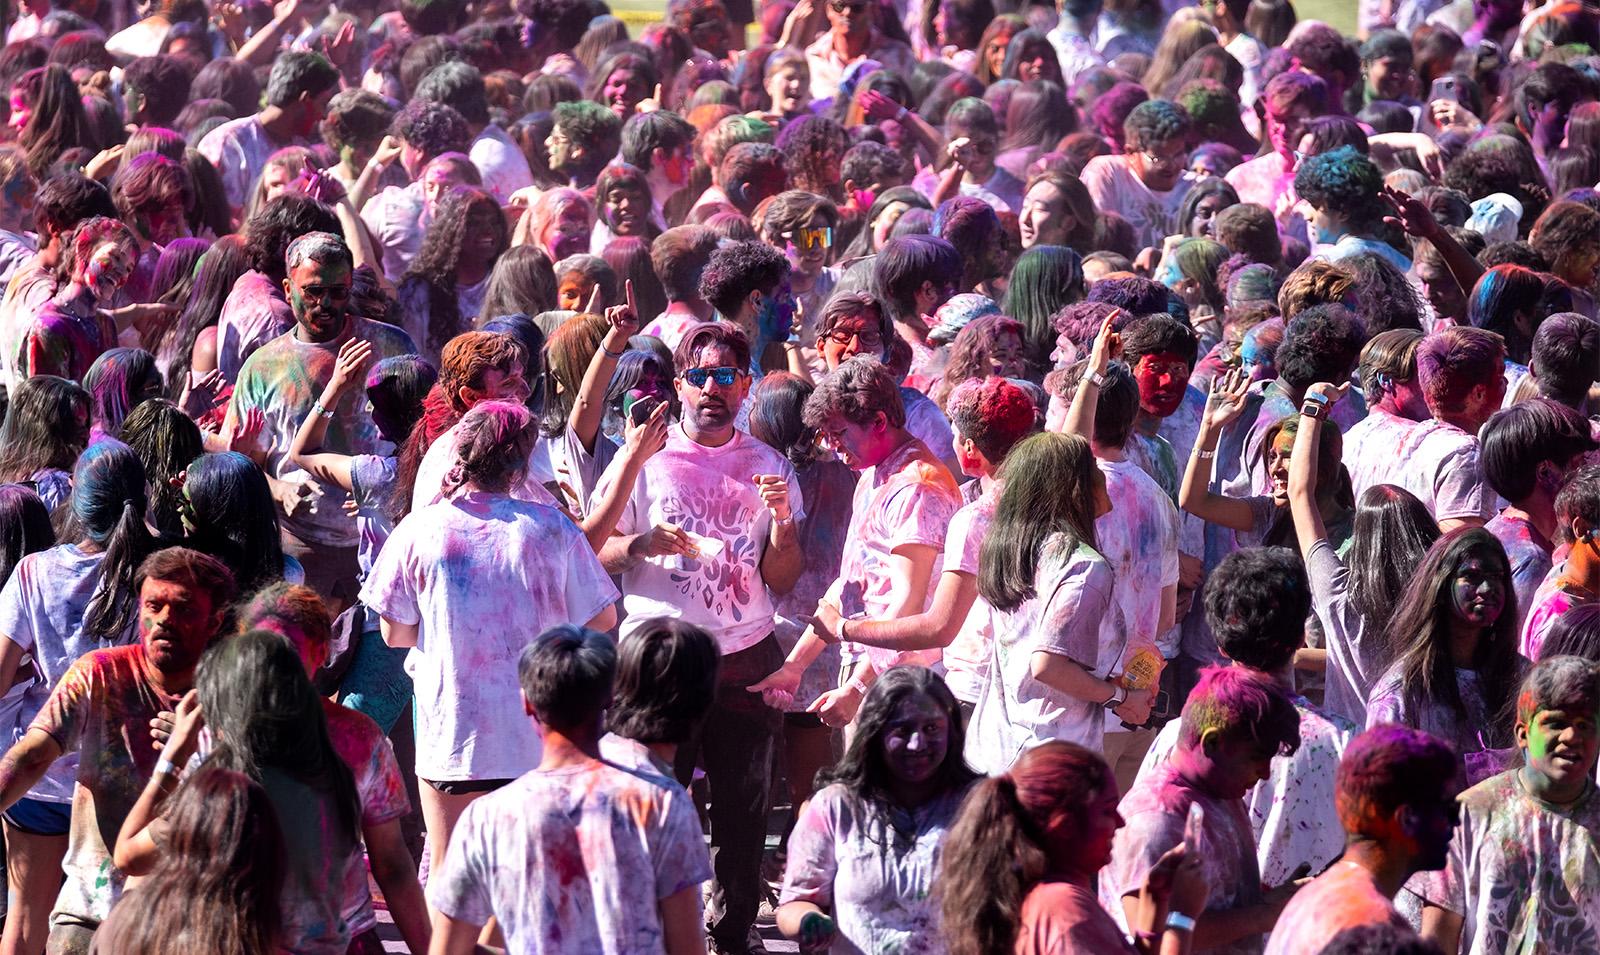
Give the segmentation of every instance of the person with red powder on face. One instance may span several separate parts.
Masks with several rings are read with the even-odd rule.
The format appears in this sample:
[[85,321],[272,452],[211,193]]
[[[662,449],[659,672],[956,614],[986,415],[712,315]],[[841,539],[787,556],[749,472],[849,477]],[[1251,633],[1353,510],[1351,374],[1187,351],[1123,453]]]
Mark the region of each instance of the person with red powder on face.
[[1240,202],[1260,205],[1273,212],[1281,225],[1286,225],[1291,214],[1294,178],[1303,126],[1310,119],[1327,113],[1330,94],[1326,83],[1319,76],[1297,70],[1287,70],[1276,75],[1267,83],[1260,100],[1263,107],[1266,137],[1272,150],[1227,171],[1224,178],[1237,191]]
[[1177,923],[1188,926],[1196,952],[1248,951],[1257,946],[1304,881],[1292,880],[1269,890],[1262,886],[1253,832],[1243,798],[1256,783],[1269,777],[1271,759],[1298,749],[1300,717],[1287,691],[1272,676],[1238,667],[1205,669],[1184,708],[1178,746],[1166,765],[1141,777],[1117,808],[1127,825],[1114,836],[1110,862],[1101,872],[1098,898],[1123,929],[1141,924],[1142,887],[1172,848],[1188,843],[1196,851],[1209,892],[1202,911]]
[[1424,732],[1393,724],[1380,724],[1357,736],[1338,766],[1335,797],[1346,840],[1345,855],[1300,891],[1284,910],[1267,944],[1266,955],[1294,955],[1318,951],[1342,931],[1359,926],[1386,923],[1410,930],[1392,901],[1413,874],[1435,872],[1444,868],[1460,813],[1455,803],[1466,775],[1460,758],[1446,742]]
[[30,320],[22,337],[16,364],[20,376],[55,375],[75,381],[80,380],[101,353],[117,344],[117,331],[102,308],[110,304],[137,267],[137,244],[133,232],[118,220],[95,216],[81,225],[73,236],[74,259],[70,279]]
[[249,190],[273,153],[288,145],[309,145],[340,82],[338,70],[319,54],[307,51],[289,51],[276,56],[265,91],[265,105],[258,113],[222,124],[200,140],[197,148],[220,172],[232,215],[238,220],[248,197]]

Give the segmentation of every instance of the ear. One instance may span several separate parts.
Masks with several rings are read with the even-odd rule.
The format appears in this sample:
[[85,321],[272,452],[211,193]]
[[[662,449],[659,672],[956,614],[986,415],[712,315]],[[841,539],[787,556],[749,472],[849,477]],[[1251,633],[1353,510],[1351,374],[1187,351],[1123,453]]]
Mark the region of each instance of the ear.
[[1199,746],[1202,753],[1209,759],[1214,761],[1218,756],[1222,742],[1222,734],[1219,728],[1210,728],[1203,731],[1200,737]]
[[1528,745],[1529,729],[1528,725],[1520,716],[1515,723],[1514,732],[1514,737],[1515,743],[1519,750],[1526,751]]
[[525,715],[531,717],[535,715],[532,707],[526,696],[525,692],[519,690],[519,696],[523,705]]
[[1414,840],[1418,839],[1424,826],[1415,806],[1404,805],[1395,811],[1393,817],[1394,825],[1408,838]]
[[281,284],[286,298],[292,295],[291,284],[287,277]]

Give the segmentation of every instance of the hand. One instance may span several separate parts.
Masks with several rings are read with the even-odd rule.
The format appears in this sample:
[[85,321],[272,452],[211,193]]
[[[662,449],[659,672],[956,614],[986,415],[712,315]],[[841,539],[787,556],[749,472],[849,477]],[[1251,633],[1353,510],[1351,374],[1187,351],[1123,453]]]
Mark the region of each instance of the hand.
[[285,517],[291,518],[298,515],[302,510],[314,510],[318,490],[312,482],[277,481],[273,486],[273,497],[280,507]]
[[811,912],[804,915],[801,920],[797,940],[800,952],[811,955],[828,951],[837,931],[834,921],[826,914],[819,912]]
[[180,306],[157,303],[137,303],[114,309],[101,309],[102,313],[119,329],[131,326],[140,336],[141,340],[154,344],[166,330],[167,325],[180,311]]
[[625,429],[625,439],[623,451],[631,462],[641,464],[663,448],[669,432],[668,418],[665,416],[670,404],[661,400],[644,420],[638,424],[628,423]]
[[1092,345],[1089,362],[1089,370],[1096,374],[1104,374],[1111,360],[1119,358],[1122,352],[1122,346],[1119,334],[1113,330],[1114,323],[1122,314],[1121,309],[1113,309],[1106,317]]
[[801,618],[824,643],[831,645],[839,643],[842,639],[841,629],[844,618],[837,607],[825,600],[819,602],[814,616],[801,615]]
[[98,180],[110,175],[116,171],[125,152],[125,145],[117,144],[103,150],[96,155],[84,166],[83,173],[88,178]]
[[286,189],[329,205],[335,205],[346,198],[346,191],[340,182],[321,170],[307,166]]
[[1248,396],[1250,381],[1242,369],[1233,369],[1215,378],[1212,383],[1203,414],[1203,427],[1212,433],[1234,421],[1242,414]]
[[1129,690],[1123,703],[1114,709],[1113,713],[1123,721],[1131,726],[1141,726],[1149,720],[1154,697],[1153,690]]
[[1186,590],[1195,591],[1199,589],[1204,575],[1204,560],[1200,557],[1180,552],[1179,557],[1179,590]]
[[775,521],[786,521],[793,517],[789,501],[789,491],[787,483],[783,476],[771,474],[754,475],[753,480],[765,506]]
[[1185,845],[1181,843],[1162,855],[1147,874],[1145,889],[1152,899],[1165,904],[1166,910],[1194,917],[1205,910],[1209,891],[1199,853],[1190,856]]
[[[376,165],[380,170],[388,167],[401,157],[404,147],[403,141],[394,135],[386,135],[382,140],[369,161],[369,165]],[[530,186],[525,189],[538,189]]]
[[348,19],[331,37],[324,35],[321,39],[321,52],[340,72],[344,72],[350,64],[350,60],[355,50],[355,21]]
[[628,546],[629,556],[635,559],[644,559],[670,555],[689,556],[695,552],[695,545],[679,527],[669,523],[654,525],[650,530],[635,536]]
[[1306,398],[1315,395],[1325,398],[1330,409],[1349,391],[1351,384],[1347,382],[1341,386],[1337,386],[1324,382],[1318,382],[1313,384],[1306,389]]
[[1441,128],[1454,127],[1475,131],[1481,127],[1481,121],[1477,116],[1457,102],[1446,100],[1435,100],[1427,104],[1426,108],[1434,123]]
[[[880,122],[898,119],[903,105],[876,89],[868,89],[861,93],[860,100],[865,116],[869,122]],[[950,144],[950,149],[954,150],[957,144],[965,145],[968,141],[964,138]],[[810,0],[803,0],[808,6]],[[953,150],[950,155],[955,158]]]
[[748,687],[747,692],[761,694],[765,703],[776,709],[785,709],[791,703],[803,676],[803,669],[789,662],[785,662],[781,667],[762,680]]
[[968,153],[971,141],[968,137],[960,137],[947,144],[946,151],[953,168],[959,168],[965,170],[967,163],[963,160]]
[[814,713],[826,724],[833,727],[844,727],[852,721],[861,702],[861,696],[851,687],[833,689],[823,694],[807,708],[807,712]]
[[162,710],[153,718],[149,722],[152,747],[156,752],[160,753],[164,751],[174,729],[177,717],[175,712],[170,710]]
[[[641,325],[636,305],[631,279],[625,282],[625,303],[608,307],[604,312],[604,316],[610,328],[609,337],[614,333],[619,336],[624,344],[627,339],[638,333]],[[591,295],[587,310],[592,312],[599,307],[599,286],[597,285]]]
[[787,15],[780,34],[782,41],[779,46],[787,46],[793,41],[795,31],[799,30],[811,17],[815,9],[813,0],[799,0]]
[[656,83],[652,96],[640,101],[635,107],[635,114],[642,114],[662,110],[663,95],[662,84]]
[[1149,277],[1154,275],[1159,266],[1162,253],[1154,247],[1146,247],[1139,252],[1133,263],[1134,270],[1138,275]]
[[279,0],[274,6],[274,17],[280,21],[289,21],[295,18],[300,12],[301,0]]
[[1301,864],[1290,876],[1288,881],[1266,892],[1263,900],[1265,904],[1272,906],[1280,912],[1299,890],[1311,882],[1309,864]]
[[265,429],[265,415],[261,408],[249,408],[240,416],[232,418],[224,424],[221,436],[228,445],[231,450],[247,453],[256,447],[258,438]]
[[1425,172],[1433,181],[1438,182],[1443,179],[1445,172],[1445,157],[1437,143],[1425,134],[1417,133],[1410,144]]
[[1408,234],[1420,238],[1429,239],[1440,233],[1440,227],[1433,213],[1423,201],[1385,185],[1381,192],[1381,196],[1396,214],[1384,217],[1384,221],[1400,228]]
[[191,689],[178,704],[170,735],[162,755],[181,769],[193,755],[198,746],[200,732],[205,724],[197,690]]
[[351,339],[342,345],[336,359],[333,374],[328,383],[327,390],[334,395],[341,394],[356,382],[364,382],[364,370],[374,353],[371,343],[363,340]]
[[222,374],[219,369],[213,369],[196,380],[191,372],[180,395],[179,407],[184,413],[194,419],[199,419],[212,410],[216,404],[217,397],[225,384]]
[[246,21],[245,12],[241,4],[228,2],[215,4],[212,8],[211,24],[237,47],[245,41]]

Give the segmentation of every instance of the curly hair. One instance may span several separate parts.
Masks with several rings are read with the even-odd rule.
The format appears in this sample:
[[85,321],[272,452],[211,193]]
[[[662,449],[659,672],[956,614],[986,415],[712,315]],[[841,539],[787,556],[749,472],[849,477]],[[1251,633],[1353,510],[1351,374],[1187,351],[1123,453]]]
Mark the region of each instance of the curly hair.
[[431,352],[438,352],[454,336],[468,329],[459,311],[456,272],[469,220],[473,211],[490,211],[496,240],[489,266],[510,246],[509,231],[497,201],[487,191],[471,186],[455,186],[442,198],[416,258],[402,280],[402,287],[415,281],[426,287],[429,302],[428,339],[424,346]]
[[1230,553],[1207,578],[1204,595],[1206,619],[1218,641],[1218,647],[1236,664],[1274,674],[1288,665],[1302,642],[1305,624],[1311,605],[1311,593],[1306,569],[1296,553],[1284,547],[1250,547]]
[[881,412],[891,427],[904,427],[906,417],[897,381],[886,365],[875,356],[858,355],[842,363],[819,383],[804,405],[803,421],[810,428],[823,429],[835,414],[854,424],[869,425]]
[[1137,315],[1152,314],[1166,312],[1168,304],[1168,290],[1158,282],[1138,275],[1104,279],[1096,283],[1089,289],[1087,300],[1093,302],[1103,302]]
[[1279,377],[1289,387],[1302,390],[1317,382],[1341,383],[1349,379],[1357,364],[1366,336],[1361,320],[1346,307],[1336,304],[1311,306],[1286,323],[1283,341],[1276,354]]
[[738,313],[743,302],[753,291],[768,291],[777,287],[790,273],[790,265],[784,254],[761,242],[735,242],[714,250],[701,274],[699,286],[700,297],[713,306],[719,314],[730,319]]
[[1305,262],[1285,278],[1278,292],[1278,303],[1280,311],[1285,320],[1291,320],[1302,311],[1317,305],[1342,303],[1353,300],[1356,279],[1351,273],[1338,265],[1324,260],[1312,259]]
[[338,219],[328,206],[301,194],[287,192],[270,200],[244,224],[243,233],[252,268],[266,275],[276,283],[281,283],[286,277],[285,254],[289,245],[298,237],[313,232],[343,234]]
[[581,144],[607,159],[614,155],[620,145],[622,122],[611,110],[598,103],[586,100],[557,103],[552,112],[556,127],[573,142]]
[[1176,142],[1186,142],[1193,131],[1193,122],[1187,111],[1175,102],[1157,99],[1140,103],[1131,110],[1123,121],[1124,150],[1135,151],[1158,148]]
[[1377,165],[1351,147],[1343,146],[1311,157],[1301,164],[1295,175],[1295,191],[1306,201],[1319,210],[1335,211],[1356,227],[1375,226],[1382,218],[1384,207],[1381,197],[1383,177]]
[[823,116],[809,115],[783,124],[773,145],[784,154],[791,188],[833,197],[842,198],[839,175],[840,163],[850,143],[844,128],[837,123]]
[[442,103],[421,99],[413,99],[395,115],[391,132],[429,158],[448,152],[468,152],[473,137],[467,121],[456,109]]
[[1216,239],[1234,253],[1246,256],[1250,261],[1275,266],[1282,260],[1283,249],[1275,218],[1269,209],[1254,203],[1237,203],[1217,212],[1213,227]]
[[1600,242],[1600,213],[1579,202],[1562,200],[1553,203],[1540,214],[1529,233],[1528,240],[1536,251],[1550,261],[1552,271],[1565,281],[1581,287],[1589,280],[1588,276],[1569,275],[1570,268],[1576,260],[1586,261]]

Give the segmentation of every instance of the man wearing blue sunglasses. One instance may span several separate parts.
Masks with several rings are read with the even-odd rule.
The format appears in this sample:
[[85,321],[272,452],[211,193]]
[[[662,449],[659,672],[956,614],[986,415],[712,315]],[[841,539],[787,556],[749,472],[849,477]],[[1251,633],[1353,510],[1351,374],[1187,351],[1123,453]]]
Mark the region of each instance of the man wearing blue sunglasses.
[[[677,347],[675,387],[683,409],[664,446],[642,467],[615,534],[599,553],[606,570],[620,575],[626,616],[621,633],[623,640],[659,616],[677,618],[705,629],[716,637],[721,653],[717,697],[698,737],[680,746],[676,766],[678,780],[687,786],[696,765],[703,767],[714,793],[709,815],[715,880],[707,912],[713,951],[744,953],[757,914],[770,774],[783,714],[747,689],[783,664],[784,654],[774,635],[774,595],[790,591],[804,566],[794,526],[803,515],[797,480],[785,457],[734,425],[750,386],[751,345],[744,332],[731,322],[713,321],[690,326]],[[600,481],[593,498],[600,501],[621,472],[614,465]],[[778,252],[767,250],[786,271],[787,265]]]

